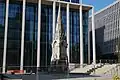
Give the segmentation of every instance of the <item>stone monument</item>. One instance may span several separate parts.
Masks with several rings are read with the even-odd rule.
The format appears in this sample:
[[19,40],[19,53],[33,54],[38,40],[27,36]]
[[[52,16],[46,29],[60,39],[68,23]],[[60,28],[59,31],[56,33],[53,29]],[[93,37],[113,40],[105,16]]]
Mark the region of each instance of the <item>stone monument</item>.
[[51,65],[51,71],[54,72],[63,72],[61,73],[66,72],[68,71],[68,64],[67,49],[67,44],[64,28],[62,22],[61,9],[61,5],[59,4],[58,14],[56,27],[55,30],[55,34],[52,35],[54,35],[52,45],[52,50]]

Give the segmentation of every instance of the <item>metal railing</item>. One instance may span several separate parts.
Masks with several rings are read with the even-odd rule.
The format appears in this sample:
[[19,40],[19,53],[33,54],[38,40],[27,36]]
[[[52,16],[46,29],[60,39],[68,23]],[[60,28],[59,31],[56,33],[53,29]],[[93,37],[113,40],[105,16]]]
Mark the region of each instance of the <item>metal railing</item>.
[[[114,64],[118,63],[118,61],[114,59],[99,59],[101,60],[96,60],[97,65],[99,63],[105,63],[103,64],[107,63],[110,64]],[[91,59],[91,65],[93,61]]]
[[120,64],[116,64],[116,66],[109,70],[104,73],[106,75],[110,75],[114,76],[115,75],[119,75],[120,77]]

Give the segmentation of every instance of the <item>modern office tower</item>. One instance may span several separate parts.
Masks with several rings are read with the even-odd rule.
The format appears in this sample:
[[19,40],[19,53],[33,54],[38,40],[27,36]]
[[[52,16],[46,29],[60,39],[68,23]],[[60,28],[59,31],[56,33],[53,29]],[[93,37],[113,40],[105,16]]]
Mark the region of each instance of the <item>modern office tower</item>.
[[70,63],[76,63],[83,64],[83,62],[87,62],[87,57],[88,49],[87,51],[88,41],[88,21],[89,11],[94,6],[88,5],[82,4],[82,6],[79,2],[79,0],[69,0],[71,1],[65,0],[66,1],[60,0],[62,1],[56,0],[0,0],[0,67],[2,67],[3,74],[6,70],[11,69],[21,69],[19,70],[27,69],[28,65],[30,67],[40,67],[41,69],[50,65],[50,61],[52,53],[52,49],[51,45],[56,24],[56,20],[58,12],[58,6],[59,2],[61,4],[62,16],[62,22],[66,33],[67,39],[67,45],[68,43],[67,51],[69,62]]
[[[98,59],[117,59],[117,56],[115,54],[117,51],[118,45],[120,41],[120,37],[119,39],[120,35],[120,1],[118,0],[117,0],[108,6],[102,9],[95,13],[94,18],[95,16],[95,29],[96,33],[95,31],[96,35],[96,54]],[[91,16],[89,19],[89,34],[90,34],[89,36],[91,39],[88,40],[93,40],[92,39],[91,37]],[[89,42],[92,44],[92,42],[90,41]],[[91,47],[92,49],[92,46]]]

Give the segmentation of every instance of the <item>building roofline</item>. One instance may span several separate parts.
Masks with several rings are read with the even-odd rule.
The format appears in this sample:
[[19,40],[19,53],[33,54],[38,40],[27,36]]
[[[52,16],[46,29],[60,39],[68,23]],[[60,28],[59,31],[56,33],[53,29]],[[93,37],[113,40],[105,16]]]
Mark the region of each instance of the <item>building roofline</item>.
[[[43,5],[44,4],[52,5],[53,1],[57,2],[55,3],[62,3],[62,7],[64,7],[68,4],[70,4],[70,8],[77,9],[79,9],[79,5],[80,6],[82,5],[80,3],[76,3],[64,1],[58,0],[41,0]],[[83,8],[83,10],[85,10],[90,11],[88,10],[92,9],[93,6],[91,5],[86,4],[82,4]],[[27,2],[30,2],[37,3],[37,0],[27,0]],[[20,1],[24,1],[22,0],[17,0]],[[58,5],[59,4],[57,4],[57,5]]]
[[[57,1],[55,2],[63,3],[67,4],[68,3],[71,5],[75,5],[78,6],[76,5],[80,6],[81,4],[80,3],[76,3],[64,1]],[[92,8],[93,6],[92,5],[82,4],[83,7],[88,7]],[[49,1],[53,2],[53,0],[47,0],[45,1]]]
[[[116,0],[116,1],[111,4],[110,4],[107,6],[94,13],[94,16],[100,13],[110,7],[114,5],[120,1],[118,0]],[[89,18],[92,17],[90,14]]]

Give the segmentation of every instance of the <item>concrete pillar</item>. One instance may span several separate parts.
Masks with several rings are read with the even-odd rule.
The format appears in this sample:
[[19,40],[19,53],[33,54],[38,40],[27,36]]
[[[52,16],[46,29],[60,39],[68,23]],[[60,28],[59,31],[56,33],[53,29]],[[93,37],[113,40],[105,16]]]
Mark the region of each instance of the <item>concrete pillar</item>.
[[80,64],[82,68],[83,66],[83,30],[82,17],[82,0],[81,0],[80,5],[81,3],[79,11],[80,13]]
[[24,43],[25,31],[25,12],[26,4],[26,0],[23,0],[23,9],[22,13],[23,11],[22,16],[22,29],[21,42],[21,55],[20,66],[20,70],[23,70],[24,60]]
[[70,54],[69,56],[70,52],[70,25],[69,21],[70,23],[69,14],[69,2],[67,5],[67,45],[68,43],[67,50],[68,62],[69,64],[70,61],[70,57],[69,59]]
[[40,68],[40,41],[41,33],[40,35],[41,31],[41,0],[38,0],[38,30],[37,43],[37,68]]
[[[88,29],[88,64],[90,64],[90,31]],[[89,25],[90,25],[90,24],[89,23]]]
[[53,1],[53,41],[54,39],[55,30],[56,22],[56,1]]
[[95,36],[95,29],[94,16],[94,6],[92,9],[92,36],[93,44],[92,42],[93,46],[93,64],[96,64],[96,49]]
[[2,73],[5,73],[6,67],[6,56],[7,44],[7,39],[8,27],[8,19],[9,7],[9,0],[6,0],[6,9],[5,22],[5,27],[4,40],[4,45],[3,58],[3,67],[2,65],[3,69],[2,67]]

